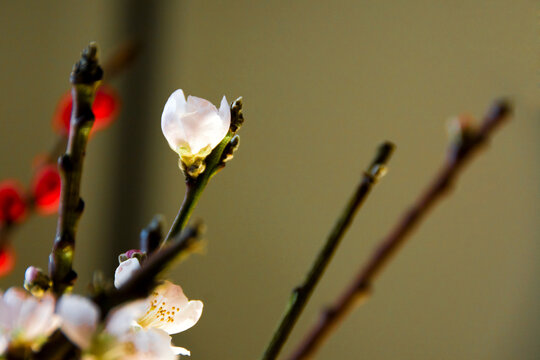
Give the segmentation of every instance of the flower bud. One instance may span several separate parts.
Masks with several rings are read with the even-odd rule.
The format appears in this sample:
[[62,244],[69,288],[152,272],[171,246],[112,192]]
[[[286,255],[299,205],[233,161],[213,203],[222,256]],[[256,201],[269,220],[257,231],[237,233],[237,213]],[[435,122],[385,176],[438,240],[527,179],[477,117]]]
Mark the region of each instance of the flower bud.
[[229,130],[231,122],[231,113],[229,105],[224,95],[219,110],[207,100],[189,95],[187,101],[182,90],[178,89],[170,96],[165,105],[161,120],[162,131],[172,150],[180,155],[181,168],[194,178],[204,171],[203,161],[222,140]]
[[57,211],[60,199],[61,189],[61,179],[56,165],[47,165],[38,170],[34,178],[33,183],[32,190],[35,206],[38,211],[43,214],[51,214]]
[[238,148],[239,147],[240,139],[239,135],[234,135],[231,139],[230,141],[225,148],[222,155],[222,160],[221,158],[222,163],[225,163],[233,159],[234,154]]
[[45,291],[49,289],[51,282],[48,276],[44,273],[42,269],[32,266],[27,268],[25,273],[24,288],[37,297],[41,297]]
[[9,223],[22,221],[26,214],[27,207],[21,186],[16,181],[8,180],[0,184],[0,222],[4,222]]
[[450,139],[449,158],[454,159],[462,155],[466,151],[467,151],[470,144],[470,140],[473,139],[476,133],[476,128],[474,124],[474,119],[468,115],[463,115],[452,118],[448,121],[447,126],[448,135]]
[[119,258],[119,263],[121,263],[128,260],[132,258],[134,258],[138,259],[141,264],[146,258],[146,254],[140,250],[136,249],[131,249],[126,252],[119,255],[118,260]]

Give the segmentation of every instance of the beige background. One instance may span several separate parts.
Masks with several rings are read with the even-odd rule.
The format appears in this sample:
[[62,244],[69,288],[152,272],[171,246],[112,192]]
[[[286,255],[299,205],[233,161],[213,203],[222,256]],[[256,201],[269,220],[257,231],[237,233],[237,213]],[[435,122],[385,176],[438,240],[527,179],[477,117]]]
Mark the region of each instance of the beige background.
[[[349,232],[286,348],[289,352],[313,322],[320,309],[334,298],[406,206],[412,202],[442,161],[446,145],[445,122],[452,115],[464,112],[480,117],[494,98],[509,95],[516,104],[515,118],[496,135],[487,151],[468,168],[452,197],[439,205],[379,280],[373,298],[351,316],[319,354],[320,359],[534,359],[540,358],[539,204],[538,2],[532,1],[378,1],[197,1],[157,2],[101,1],[85,2],[8,1],[0,3],[0,135],[0,179],[14,177],[28,183],[32,158],[55,142],[49,124],[57,99],[68,87],[68,74],[81,49],[91,40],[98,40],[105,58],[126,39],[139,37],[146,46],[135,66],[112,83],[123,94],[124,114],[111,129],[95,137],[89,146],[82,192],[88,206],[81,222],[75,263],[80,276],[78,291],[83,292],[93,269],[102,269],[112,276],[118,250],[135,247],[139,230],[157,212],[173,220],[184,191],[175,156],[162,137],[159,124],[162,106],[175,88],[217,102],[224,93],[230,100],[244,95],[246,120],[238,156],[210,185],[194,215],[204,218],[208,225],[208,254],[191,258],[170,273],[190,297],[204,300],[205,310],[200,323],[174,340],[192,351],[194,359],[255,359],[262,353],[292,288],[303,276],[378,143],[388,138],[398,145],[389,173],[375,190]],[[21,284],[26,265],[45,266],[55,227],[55,217],[30,219],[13,237],[20,261],[12,275],[0,280],[1,288]]]

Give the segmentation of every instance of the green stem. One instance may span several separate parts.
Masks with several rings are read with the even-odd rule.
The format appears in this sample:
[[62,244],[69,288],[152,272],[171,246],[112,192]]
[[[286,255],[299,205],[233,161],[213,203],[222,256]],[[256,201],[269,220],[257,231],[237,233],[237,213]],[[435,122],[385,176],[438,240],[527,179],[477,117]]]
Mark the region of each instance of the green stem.
[[284,314],[272,338],[261,359],[262,360],[270,360],[275,359],[286,341],[318,282],[321,278],[325,270],[337,248],[345,232],[351,223],[355,214],[367,197],[372,187],[384,173],[386,164],[389,159],[394,148],[393,144],[387,142],[382,144],[379,148],[376,156],[372,163],[364,175],[356,191],[350,199],[331,232],[324,246],[321,250],[306,277],[302,285],[294,289]]
[[184,200],[178,213],[163,243],[166,244],[170,239],[174,239],[178,234],[180,234],[187,224],[196,205],[197,205],[198,201],[208,182],[208,177],[203,177],[202,181],[196,181],[192,183],[187,182],[186,190]]
[[220,169],[223,164],[222,158],[224,151],[231,140],[234,134],[231,130],[228,133],[221,142],[211,153],[206,159],[206,170],[196,178],[192,178],[187,175],[186,186],[186,190],[184,200],[174,221],[167,235],[162,243],[162,246],[179,235],[186,226],[192,213],[209,181]]

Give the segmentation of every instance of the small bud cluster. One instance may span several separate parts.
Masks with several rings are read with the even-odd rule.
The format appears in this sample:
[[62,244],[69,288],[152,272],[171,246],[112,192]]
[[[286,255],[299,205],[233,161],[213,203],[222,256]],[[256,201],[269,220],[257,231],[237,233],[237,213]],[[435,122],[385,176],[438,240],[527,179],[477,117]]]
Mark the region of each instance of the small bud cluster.
[[119,262],[120,263],[121,263],[130,259],[135,258],[141,263],[146,259],[146,253],[140,250],[136,249],[131,249],[124,253],[120,254],[118,258]]

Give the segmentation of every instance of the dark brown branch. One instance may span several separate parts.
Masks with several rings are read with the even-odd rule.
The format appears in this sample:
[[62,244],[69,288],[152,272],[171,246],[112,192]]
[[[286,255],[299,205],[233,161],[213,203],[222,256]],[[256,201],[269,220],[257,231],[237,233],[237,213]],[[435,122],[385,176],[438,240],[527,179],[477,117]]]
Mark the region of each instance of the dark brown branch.
[[94,115],[92,111],[92,106],[97,86],[103,75],[103,71],[98,63],[97,46],[92,42],[83,52],[80,60],[75,65],[70,78],[72,85],[73,109],[66,153],[59,158],[58,163],[62,179],[61,195],[56,235],[49,259],[49,274],[53,283],[53,291],[58,296],[73,285],[77,274],[72,270],[72,265],[77,225],[83,210],[84,204],[79,194],[84,159],[88,137],[94,121]]
[[191,226],[185,229],[177,240],[155,252],[143,263],[142,268],[131,277],[128,282],[119,288],[97,296],[94,300],[99,306],[101,310],[101,315],[103,319],[112,308],[123,303],[141,298],[147,297],[159,283],[158,276],[170,266],[174,261],[190,252],[201,239],[204,229],[203,225],[199,223],[195,226]]
[[364,202],[373,186],[384,173],[386,170],[386,165],[394,149],[394,145],[388,142],[381,144],[376,155],[371,164],[364,174],[355,192],[349,200],[342,213],[328,237],[327,241],[321,250],[302,284],[294,290],[292,294],[285,312],[270,342],[261,359],[268,360],[276,358],[291,332],[309,299],[312,293],[323,274],[353,219],[358,210]]
[[495,129],[507,119],[511,111],[510,105],[504,101],[499,101],[494,104],[478,130],[464,129],[460,140],[452,144],[449,155],[446,162],[431,184],[378,246],[365,266],[361,268],[357,276],[333,305],[325,311],[319,321],[308,334],[305,339],[288,359],[293,360],[306,359],[311,358],[327,337],[332,333],[351,310],[362,300],[367,298],[374,281],[388,262],[404,243],[409,235],[429,212],[438,200],[450,190],[463,167],[471,158],[487,141]]

